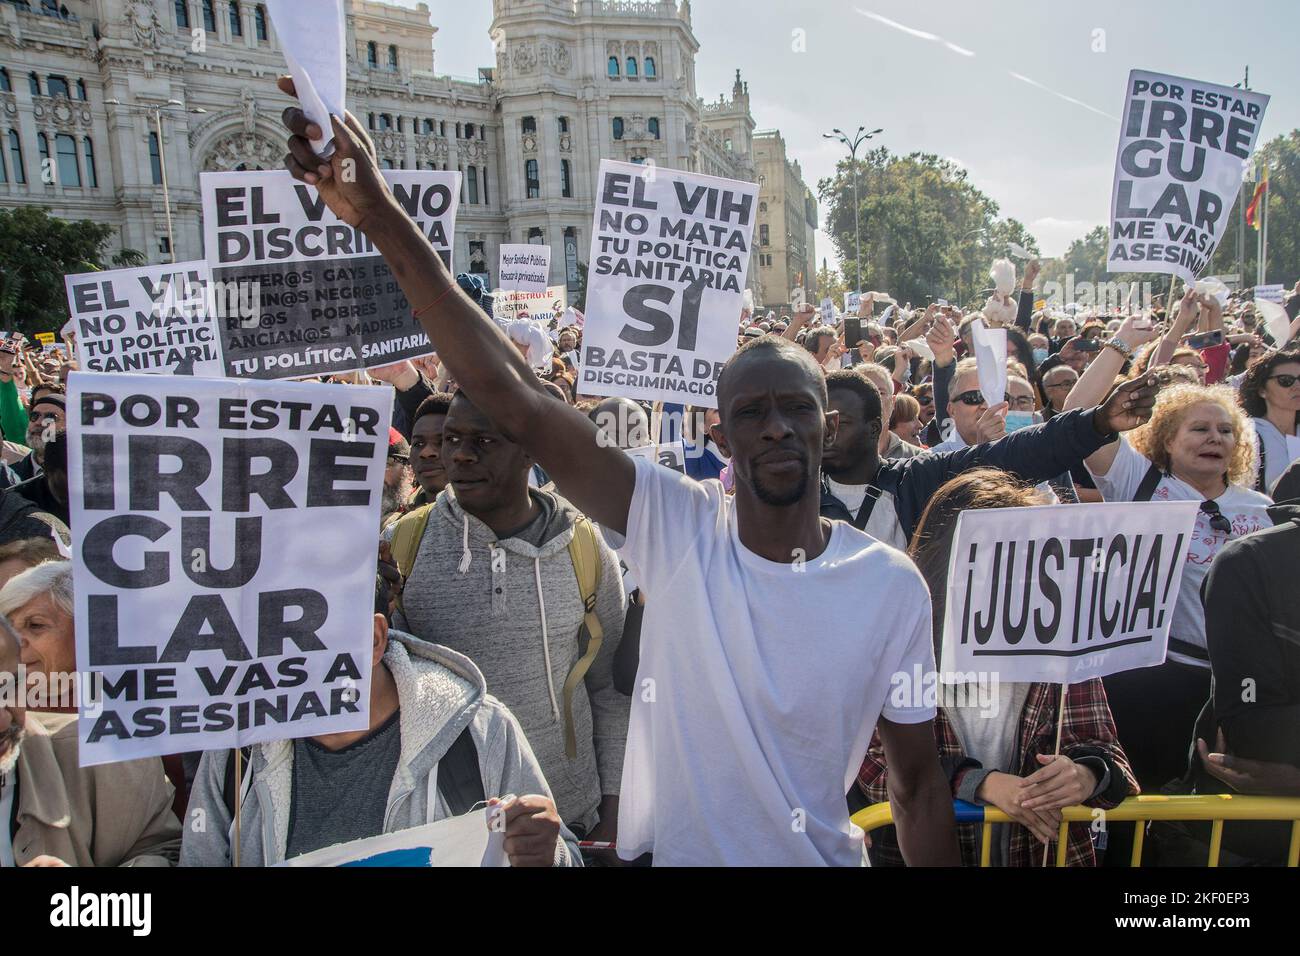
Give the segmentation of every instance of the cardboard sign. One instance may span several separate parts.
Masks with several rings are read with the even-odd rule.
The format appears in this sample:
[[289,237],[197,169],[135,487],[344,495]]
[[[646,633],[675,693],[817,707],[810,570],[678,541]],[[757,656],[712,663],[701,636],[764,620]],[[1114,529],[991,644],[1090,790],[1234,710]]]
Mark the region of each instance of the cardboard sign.
[[1243,169],[1252,154],[1269,97],[1265,94],[1134,69],[1129,75],[1113,188],[1108,271],[1174,274],[1191,284],[1210,260],[1222,236],[1241,185]]
[[367,728],[376,559],[371,543],[377,534],[393,392],[385,387],[266,382],[75,372],[68,377],[68,429],[78,669],[103,679],[104,694],[95,705],[83,701],[79,730],[82,766]]
[[502,292],[493,295],[493,316],[501,322],[509,322],[519,318],[527,318],[547,324],[554,318],[563,320],[567,307],[567,289],[563,286],[551,286],[540,292]]
[[724,362],[735,351],[737,320],[742,311],[759,185],[663,168],[603,160],[599,171],[581,369],[577,392],[588,395],[612,395],[716,407],[716,380]]
[[[294,180],[287,171],[201,173],[205,255],[217,283],[252,283],[256,289],[254,315],[246,318],[226,317],[219,323],[226,374],[234,378],[279,379],[338,374],[386,365],[429,354],[433,349],[391,271],[365,234],[333,217],[314,188]],[[382,173],[394,196],[450,268],[460,175],[453,171],[386,170]]]
[[520,291],[538,293],[546,293],[550,273],[551,251],[549,246],[537,244],[502,244],[500,248],[500,263],[498,273],[497,292]]
[[489,830],[491,815],[496,808],[485,808],[417,827],[328,847],[289,859],[277,865],[291,867],[504,867],[509,865],[504,849],[504,829]]
[[953,539],[946,596],[941,670],[944,674],[992,672],[1002,681],[1073,683],[1126,670],[1162,663],[1198,508],[1196,501],[1082,504],[1045,507],[968,510],[960,515]]
[[217,327],[214,316],[216,303],[206,262],[194,262],[65,275],[65,287],[79,364],[83,370],[102,372],[135,372],[222,375]]

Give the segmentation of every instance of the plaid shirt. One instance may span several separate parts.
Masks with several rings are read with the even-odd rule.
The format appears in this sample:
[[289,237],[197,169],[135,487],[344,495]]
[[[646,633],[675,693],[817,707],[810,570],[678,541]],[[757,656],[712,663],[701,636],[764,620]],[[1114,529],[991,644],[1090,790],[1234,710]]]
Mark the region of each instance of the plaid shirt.
[[[1069,686],[1061,738],[1061,752],[1075,759],[1087,756],[1102,756],[1111,766],[1112,781],[1107,790],[1084,804],[1105,809],[1118,805],[1120,786],[1114,777],[1122,774],[1125,794],[1138,794],[1139,788],[1117,736],[1102,682],[1096,679]],[[1018,725],[1016,748],[1011,763],[1024,778],[1040,768],[1035,756],[1054,753],[1060,693],[1058,684],[1034,683],[1030,688]],[[959,793],[964,777],[981,766],[962,752],[960,741],[942,707],[934,723],[936,741],[942,766],[949,776],[954,797]],[[873,735],[869,751],[860,769],[857,784],[870,803],[887,802],[888,773],[879,733]],[[1036,866],[1042,863],[1042,847],[1026,828],[1013,822],[1010,826],[1009,866]],[[1071,824],[1068,831],[1067,866],[1096,866],[1089,823]],[[982,825],[961,824],[957,826],[964,866],[978,866]],[[892,827],[873,836],[873,854],[884,864],[903,864]]]

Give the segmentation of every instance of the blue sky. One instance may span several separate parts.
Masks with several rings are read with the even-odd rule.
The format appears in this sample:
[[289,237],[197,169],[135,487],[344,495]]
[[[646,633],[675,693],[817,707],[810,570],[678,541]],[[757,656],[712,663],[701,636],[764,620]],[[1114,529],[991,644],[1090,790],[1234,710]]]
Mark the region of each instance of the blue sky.
[[[877,141],[899,153],[921,150],[952,158],[967,168],[975,184],[1033,232],[1046,255],[1061,254],[1072,240],[1108,219],[1118,127],[1127,71],[1138,68],[1233,85],[1250,65],[1250,88],[1271,94],[1260,141],[1300,126],[1300,5],[1293,0],[1268,0],[1238,5],[1198,0],[1159,3],[1107,0],[1068,4],[1012,0],[972,3],[967,0],[693,0],[693,27],[701,47],[696,63],[697,89],[706,100],[730,91],[736,67],[750,84],[751,106],[758,128],[780,128],[810,187],[831,174],[843,148],[820,137],[832,128],[884,127]],[[486,31],[491,20],[491,0],[431,0],[437,71],[467,76],[495,61]],[[817,255],[836,259],[828,241],[819,232]],[[795,30],[804,30],[806,52],[795,52]]]

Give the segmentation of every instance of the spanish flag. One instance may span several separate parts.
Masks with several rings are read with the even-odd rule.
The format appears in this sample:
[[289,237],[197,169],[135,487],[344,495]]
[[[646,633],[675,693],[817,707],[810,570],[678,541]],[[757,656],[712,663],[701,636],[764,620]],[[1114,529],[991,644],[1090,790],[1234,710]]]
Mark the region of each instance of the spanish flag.
[[1246,222],[1257,231],[1261,228],[1260,203],[1267,191],[1268,183],[1268,168],[1266,164],[1260,183],[1257,186],[1246,212]]

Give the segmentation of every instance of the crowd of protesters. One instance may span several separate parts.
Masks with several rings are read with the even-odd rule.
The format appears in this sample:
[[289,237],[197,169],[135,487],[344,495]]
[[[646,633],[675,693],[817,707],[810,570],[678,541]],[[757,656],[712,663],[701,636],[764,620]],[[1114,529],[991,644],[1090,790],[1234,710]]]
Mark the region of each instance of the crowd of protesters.
[[[0,865],[256,865],[461,814],[484,801],[501,805],[513,865],[859,865],[865,852],[849,813],[888,800],[895,824],[868,840],[872,865],[977,864],[979,831],[954,819],[953,799],[1000,808],[1013,822],[994,828],[993,863],[1029,867],[1057,840],[1063,807],[1106,808],[1140,792],[1300,795],[1300,612],[1289,588],[1300,553],[1300,282],[1285,300],[1282,336],[1272,307],[1200,285],[1150,307],[1100,310],[1037,301],[1038,262],[1027,263],[1016,299],[1012,263],[997,262],[984,301],[916,308],[864,290],[856,314],[829,321],[810,307],[741,314],[736,351],[720,373],[716,410],[584,396],[579,379],[583,315],[494,321],[492,296],[475,276],[454,277],[383,189],[366,134],[352,118],[335,126],[332,159],[311,152],[322,132],[291,108],[288,167],[385,255],[438,353],[337,379],[395,389],[382,501],[376,574],[370,719],[367,730],[252,746],[236,793],[233,751],[78,767],[75,698],[0,706]],[[899,705],[887,696],[892,673],[935,669],[955,526],[963,510],[1156,500],[1200,502],[1164,664],[1070,685],[1001,682],[992,714],[952,703]],[[69,352],[0,342],[0,675],[58,675],[76,671],[64,403]],[[1233,823],[1222,862],[1276,864],[1286,858],[1285,826]],[[985,397],[971,340],[973,321],[1007,329],[1007,394]],[[1203,862],[1208,835],[1193,824],[1152,824],[1146,864]],[[1068,828],[1068,865],[1111,865],[1120,854],[1103,829],[1079,823]],[[677,441],[685,452],[679,464],[625,452]]]

